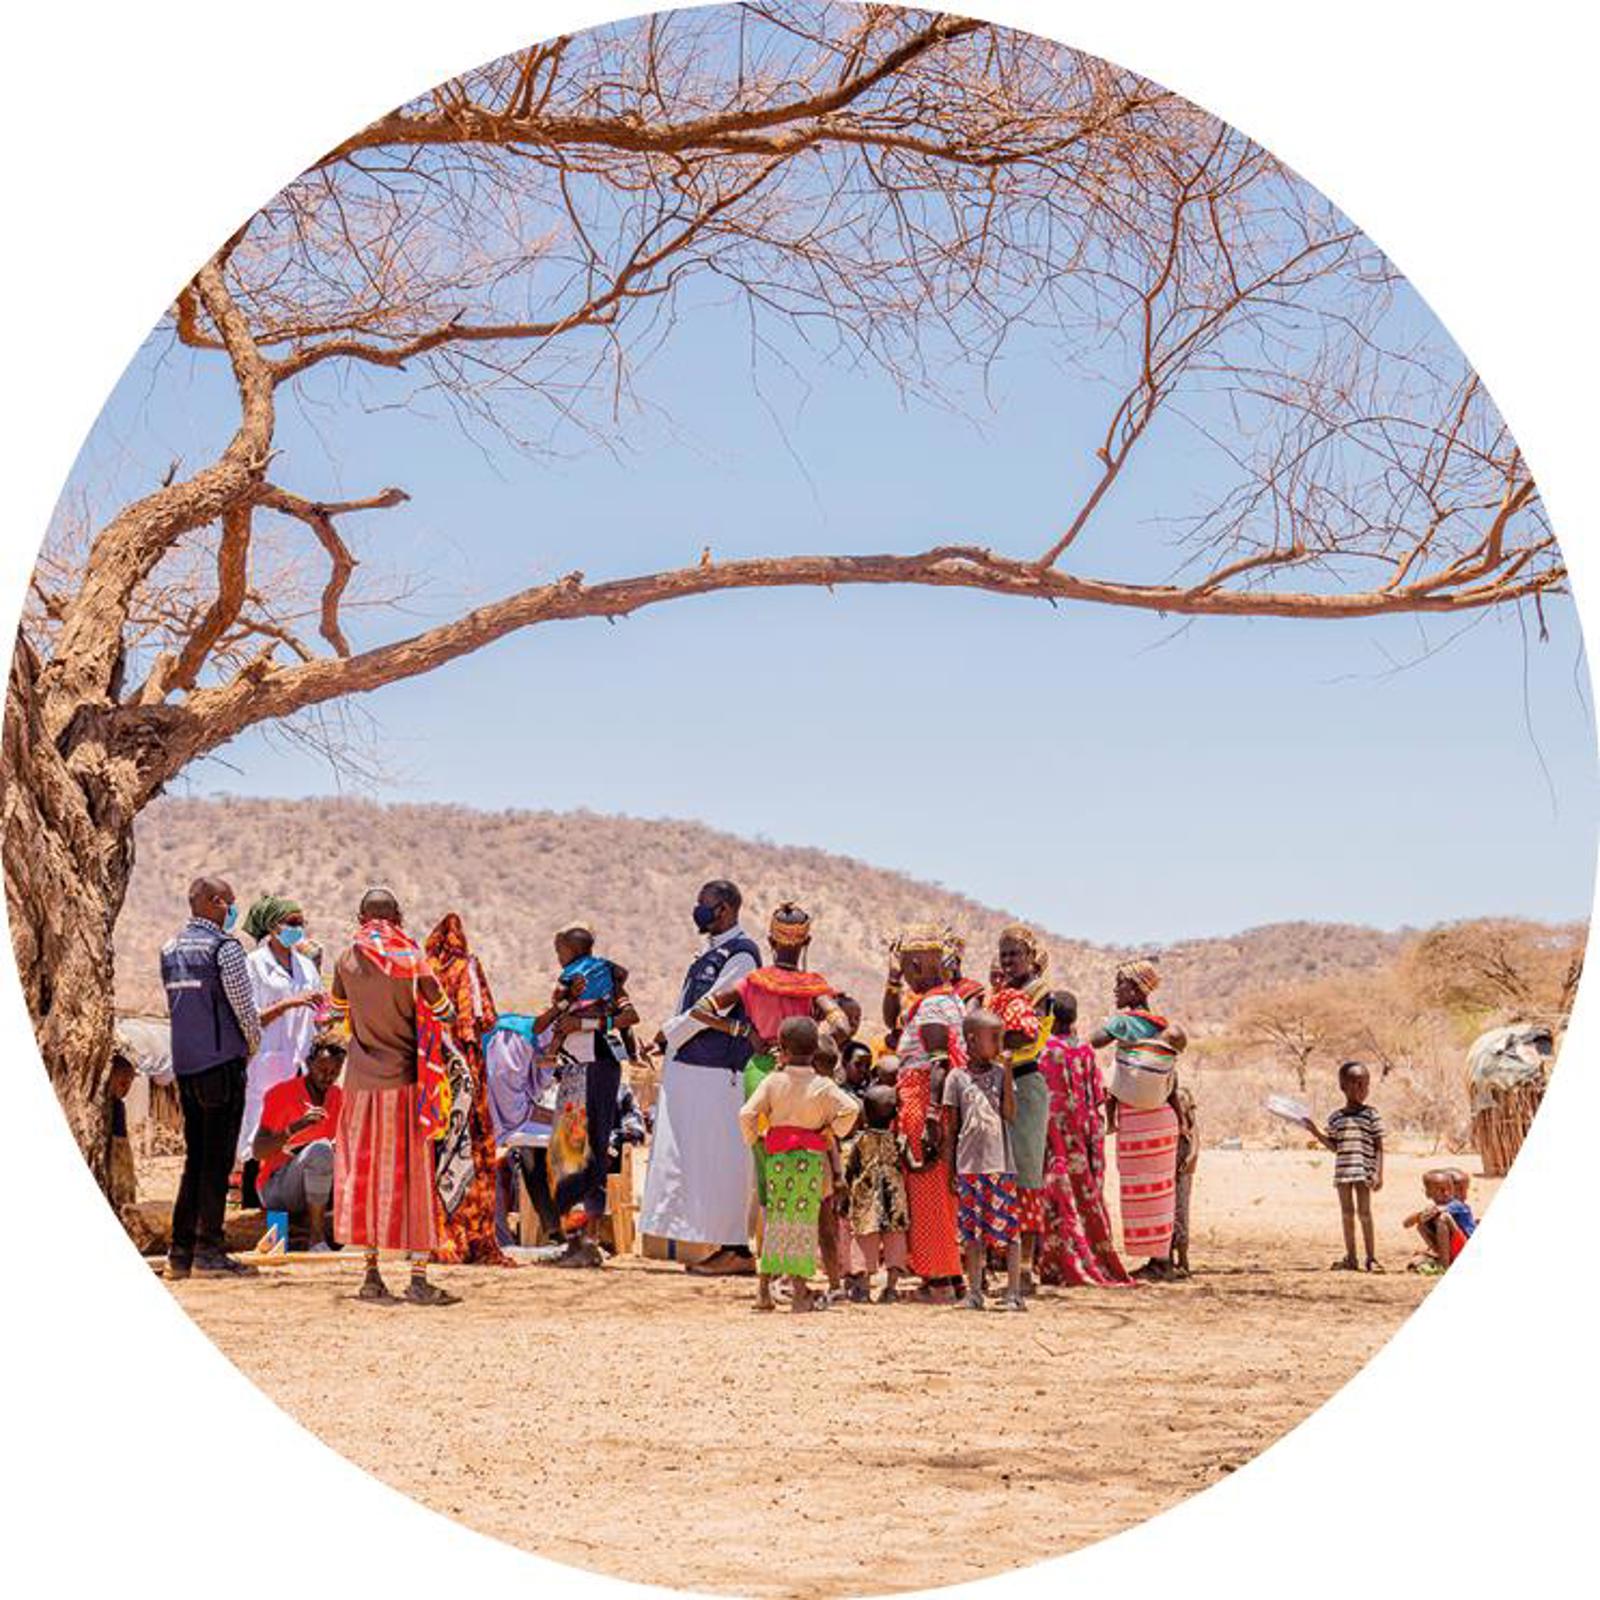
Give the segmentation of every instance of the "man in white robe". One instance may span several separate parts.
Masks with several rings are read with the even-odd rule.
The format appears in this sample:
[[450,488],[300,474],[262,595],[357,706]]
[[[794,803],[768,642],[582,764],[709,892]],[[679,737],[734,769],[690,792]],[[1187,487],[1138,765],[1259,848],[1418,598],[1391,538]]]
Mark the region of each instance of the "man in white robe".
[[732,988],[761,964],[760,949],[738,922],[742,896],[734,884],[717,879],[701,887],[693,917],[708,946],[688,969],[677,1013],[663,1025],[657,1043],[666,1051],[640,1222],[643,1233],[681,1242],[716,1245],[715,1253],[689,1270],[705,1275],[748,1274],[756,1270],[747,1235],[754,1173],[740,1130],[739,1112],[743,1104],[743,1069],[751,1042],[706,1027],[692,1016],[694,1006],[706,997]]

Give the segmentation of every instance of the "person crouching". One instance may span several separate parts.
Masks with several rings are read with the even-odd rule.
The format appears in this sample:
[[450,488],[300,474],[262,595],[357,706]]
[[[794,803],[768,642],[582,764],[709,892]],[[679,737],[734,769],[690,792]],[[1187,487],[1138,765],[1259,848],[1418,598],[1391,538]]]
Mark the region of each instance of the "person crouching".
[[292,1227],[303,1221],[315,1252],[328,1250],[327,1212],[332,1196],[334,1176],[334,1141],[343,1097],[336,1081],[342,1071],[347,1050],[338,1038],[325,1035],[313,1039],[306,1061],[297,1075],[266,1090],[251,1153],[259,1164],[258,1189],[264,1210],[287,1212]]
[[828,1139],[845,1136],[855,1124],[859,1109],[855,1099],[815,1068],[819,1031],[812,1017],[790,1017],[780,1025],[777,1041],[778,1067],[754,1089],[739,1113],[745,1144],[755,1146],[763,1117],[768,1122],[764,1140],[766,1187],[756,1309],[772,1310],[771,1279],[787,1277],[792,1291],[791,1310],[801,1312],[827,1309],[827,1297],[812,1293],[808,1281],[816,1270],[819,1251],[819,1221],[828,1189]]

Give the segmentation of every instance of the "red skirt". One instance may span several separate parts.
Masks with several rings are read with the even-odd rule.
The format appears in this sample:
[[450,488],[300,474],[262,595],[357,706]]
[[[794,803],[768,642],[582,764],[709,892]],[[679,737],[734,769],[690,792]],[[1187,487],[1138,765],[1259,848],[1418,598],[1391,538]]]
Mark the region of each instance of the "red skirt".
[[345,1090],[337,1129],[334,1171],[334,1230],[341,1243],[372,1249],[430,1252],[437,1246],[433,1150],[421,1129],[415,1084],[386,1090]]
[[1175,1190],[1179,1131],[1177,1113],[1169,1102],[1150,1110],[1138,1110],[1120,1104],[1117,1113],[1117,1148],[1124,1243],[1128,1254],[1162,1259],[1169,1254],[1175,1214]]
[[[924,1280],[960,1277],[963,1267],[957,1228],[957,1206],[951,1166],[946,1158],[919,1169],[908,1168],[904,1173],[909,1215],[908,1264],[911,1272]],[[931,1075],[927,1068],[902,1069],[898,1084],[898,1128],[914,1149],[918,1148],[931,1099]],[[947,1107],[940,1113],[948,1125],[951,1114]]]

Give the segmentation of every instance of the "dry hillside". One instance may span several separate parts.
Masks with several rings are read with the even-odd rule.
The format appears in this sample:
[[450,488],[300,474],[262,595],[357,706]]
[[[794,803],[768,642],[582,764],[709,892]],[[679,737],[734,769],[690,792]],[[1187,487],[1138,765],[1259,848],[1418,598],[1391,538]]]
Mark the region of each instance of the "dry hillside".
[[[350,801],[166,799],[151,808],[138,824],[138,864],[117,934],[119,1003],[126,1009],[160,1008],[156,952],[183,917],[184,886],[201,869],[225,872],[244,902],[264,891],[292,893],[305,903],[315,936],[332,942],[350,925],[359,895],[371,882],[393,885],[415,930],[425,930],[445,910],[458,909],[482,955],[503,1008],[518,1007],[546,994],[553,965],[549,931],[563,919],[581,917],[597,926],[603,951],[630,967],[632,989],[648,1022],[666,1013],[696,942],[687,913],[698,885],[710,876],[730,876],[744,888],[751,928],[761,928],[767,908],[783,897],[798,898],[818,915],[813,961],[845,988],[871,1001],[878,992],[887,937],[900,923],[920,919],[949,920],[969,938],[969,970],[982,977],[1007,913],[903,876],[821,851],[752,842],[687,822],[639,820],[579,813],[481,812],[454,806],[386,806]],[[1164,953],[1164,1002],[1196,1028],[1221,1026],[1242,997],[1279,984],[1372,970],[1394,960],[1402,937],[1352,925],[1293,923],[1172,945]],[[1055,973],[1094,1006],[1108,995],[1110,969],[1121,952],[1050,934]]]

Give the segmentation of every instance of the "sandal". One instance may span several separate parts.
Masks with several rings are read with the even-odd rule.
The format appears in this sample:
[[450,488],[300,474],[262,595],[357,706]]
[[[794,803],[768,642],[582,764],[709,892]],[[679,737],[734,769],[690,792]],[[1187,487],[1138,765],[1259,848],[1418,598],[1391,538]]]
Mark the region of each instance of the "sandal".
[[406,1290],[403,1297],[407,1303],[425,1306],[446,1306],[460,1303],[460,1297],[427,1280],[413,1278]]
[[1021,1293],[1014,1295],[1007,1292],[998,1302],[995,1309],[1004,1312],[1026,1312],[1028,1308],[1026,1302]]
[[980,1311],[985,1310],[985,1302],[981,1294],[967,1293],[956,1305],[957,1310]]
[[392,1293],[379,1274],[375,1272],[368,1272],[354,1298],[370,1303],[399,1304],[398,1298]]
[[1358,1271],[1358,1264],[1354,1258],[1346,1257],[1335,1261],[1330,1265],[1330,1270],[1337,1271]]
[[1369,1273],[1383,1274],[1386,1270],[1376,1258],[1368,1258],[1365,1265],[1365,1270]]

